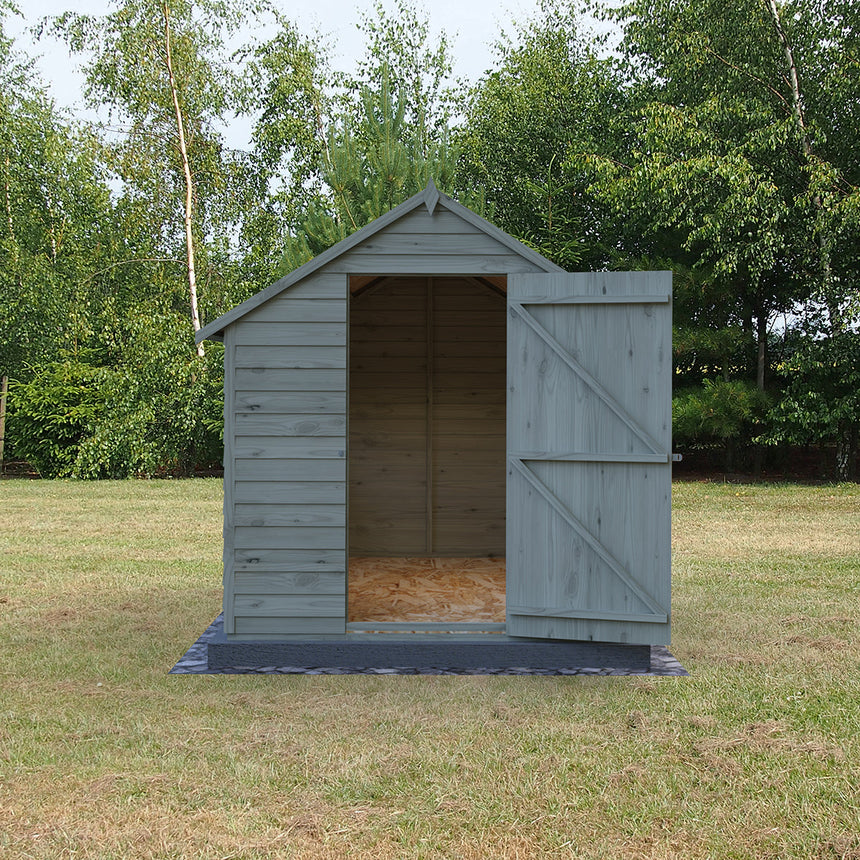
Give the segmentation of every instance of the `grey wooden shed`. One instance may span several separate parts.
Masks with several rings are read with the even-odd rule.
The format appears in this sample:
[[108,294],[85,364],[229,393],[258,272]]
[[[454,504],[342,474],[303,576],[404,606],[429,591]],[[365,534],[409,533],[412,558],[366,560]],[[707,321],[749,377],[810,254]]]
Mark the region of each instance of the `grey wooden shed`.
[[424,625],[419,635],[392,637],[398,626],[349,624],[347,582],[350,556],[502,556],[506,559],[505,623],[494,627],[492,640],[462,624],[456,642],[506,643],[509,662],[528,643],[669,644],[670,621],[671,341],[671,274],[664,272],[570,274],[437,190],[432,185],[203,328],[197,337],[225,343],[224,631],[217,663],[253,662],[254,648],[283,661],[297,659],[288,647],[336,647],[325,659],[358,665],[349,655],[371,632],[428,649],[435,625]]

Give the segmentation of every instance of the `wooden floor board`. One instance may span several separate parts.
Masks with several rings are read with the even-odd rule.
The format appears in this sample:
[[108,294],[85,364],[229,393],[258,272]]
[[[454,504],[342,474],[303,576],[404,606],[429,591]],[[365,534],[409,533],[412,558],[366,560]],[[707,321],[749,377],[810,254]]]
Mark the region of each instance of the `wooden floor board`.
[[348,622],[387,621],[434,622],[452,621],[465,622],[474,621],[505,622],[505,558],[431,558],[351,557],[349,563]]

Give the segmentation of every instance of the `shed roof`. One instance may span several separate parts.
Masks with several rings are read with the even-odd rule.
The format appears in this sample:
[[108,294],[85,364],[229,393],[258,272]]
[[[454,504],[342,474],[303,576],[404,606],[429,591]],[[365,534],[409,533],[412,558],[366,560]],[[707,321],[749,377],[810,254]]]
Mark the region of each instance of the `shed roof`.
[[431,178],[425,189],[325,251],[200,329],[195,337],[198,343],[208,338],[221,340],[225,329],[250,312],[323,267],[332,263],[370,238],[380,233],[397,221],[422,206],[426,206],[428,212],[431,216],[439,208],[445,209],[483,232],[538,268],[548,272],[562,272],[561,268],[450,197],[439,192]]

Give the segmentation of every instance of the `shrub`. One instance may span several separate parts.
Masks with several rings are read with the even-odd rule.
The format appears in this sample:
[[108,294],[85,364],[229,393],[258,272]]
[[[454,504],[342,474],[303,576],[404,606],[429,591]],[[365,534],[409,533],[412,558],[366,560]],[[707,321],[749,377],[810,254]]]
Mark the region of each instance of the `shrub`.
[[857,478],[858,440],[860,433],[860,333],[848,330],[827,338],[807,337],[780,370],[789,379],[784,394],[768,415],[769,430],[761,439],[768,444],[833,444],[836,452],[835,472],[840,481]]
[[73,474],[81,443],[88,437],[104,415],[107,395],[113,384],[114,374],[108,369],[69,359],[31,368],[32,376],[28,382],[14,382],[10,385],[8,435],[15,455],[26,460],[45,478],[67,477]]
[[726,452],[726,469],[734,467],[734,455],[739,445],[748,443],[760,432],[769,404],[769,398],[753,384],[745,381],[705,380],[701,388],[681,390],[673,398],[673,436],[675,446],[706,447],[721,445]]

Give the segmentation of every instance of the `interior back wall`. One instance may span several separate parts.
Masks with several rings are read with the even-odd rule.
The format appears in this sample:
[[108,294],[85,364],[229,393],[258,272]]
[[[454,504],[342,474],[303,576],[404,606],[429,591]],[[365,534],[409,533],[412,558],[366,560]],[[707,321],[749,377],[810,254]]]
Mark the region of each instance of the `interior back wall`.
[[349,553],[354,556],[503,556],[505,551],[505,457],[506,313],[505,298],[489,284],[467,277],[388,277],[372,283],[352,296],[350,312],[349,502]]

